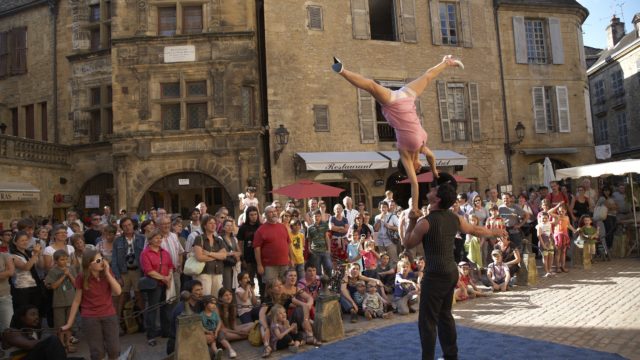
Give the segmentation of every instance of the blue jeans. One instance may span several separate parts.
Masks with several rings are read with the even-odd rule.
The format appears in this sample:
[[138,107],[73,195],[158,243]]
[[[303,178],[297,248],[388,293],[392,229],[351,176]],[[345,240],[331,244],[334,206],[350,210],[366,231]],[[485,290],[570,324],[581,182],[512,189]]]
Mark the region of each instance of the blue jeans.
[[331,278],[332,270],[332,263],[331,254],[328,252],[312,252],[313,262],[316,267],[317,273],[320,277],[324,274]]
[[[154,289],[146,291],[142,291],[144,297],[146,301],[146,310],[144,314],[145,326],[147,335],[147,339],[153,339],[159,336],[164,332],[169,332],[170,324],[170,311],[171,307],[166,303],[158,308],[148,310],[152,307],[164,302],[166,297],[166,288],[159,285]],[[159,315],[161,327],[157,328],[156,321]]]

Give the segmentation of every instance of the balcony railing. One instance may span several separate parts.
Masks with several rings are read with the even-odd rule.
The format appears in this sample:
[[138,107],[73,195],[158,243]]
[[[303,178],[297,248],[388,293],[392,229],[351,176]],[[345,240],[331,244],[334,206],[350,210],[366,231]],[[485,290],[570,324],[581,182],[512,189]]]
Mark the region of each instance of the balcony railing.
[[7,135],[0,135],[0,159],[9,159],[23,161],[27,161],[46,164],[62,166],[66,166],[70,165],[70,149],[66,146],[49,143]]

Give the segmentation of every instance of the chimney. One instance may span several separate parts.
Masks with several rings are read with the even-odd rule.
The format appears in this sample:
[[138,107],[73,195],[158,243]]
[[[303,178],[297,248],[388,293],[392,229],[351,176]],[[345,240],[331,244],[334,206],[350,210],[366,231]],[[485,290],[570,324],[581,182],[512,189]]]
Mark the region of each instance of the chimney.
[[639,38],[640,36],[640,13],[636,13],[633,18],[632,21],[632,22],[634,26],[634,30],[636,33],[636,38]]
[[622,38],[625,34],[625,24],[622,22],[620,22],[620,19],[614,15],[611,20],[611,24],[606,28],[607,34],[608,48],[613,48]]

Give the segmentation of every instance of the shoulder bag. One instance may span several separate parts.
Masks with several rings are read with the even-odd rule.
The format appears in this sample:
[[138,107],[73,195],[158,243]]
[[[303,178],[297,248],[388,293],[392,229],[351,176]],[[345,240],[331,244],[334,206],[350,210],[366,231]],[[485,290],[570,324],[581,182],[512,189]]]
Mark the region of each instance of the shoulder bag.
[[[151,277],[144,275],[138,281],[138,289],[141,291],[147,291],[154,290],[158,285],[158,280],[155,279]],[[161,272],[162,264],[162,248],[160,251],[160,270]]]
[[[392,230],[388,228],[386,228],[387,234],[390,241],[396,245],[400,243],[400,239],[399,232],[396,230]],[[392,217],[396,215],[392,214],[391,215],[387,221],[386,223],[389,224]]]
[[[205,262],[198,261],[195,256],[194,250],[192,249],[187,260],[186,260],[183,271],[185,275],[191,276],[195,276],[200,275],[203,271],[205,266]],[[204,249],[204,238],[200,234],[199,238],[202,242]]]

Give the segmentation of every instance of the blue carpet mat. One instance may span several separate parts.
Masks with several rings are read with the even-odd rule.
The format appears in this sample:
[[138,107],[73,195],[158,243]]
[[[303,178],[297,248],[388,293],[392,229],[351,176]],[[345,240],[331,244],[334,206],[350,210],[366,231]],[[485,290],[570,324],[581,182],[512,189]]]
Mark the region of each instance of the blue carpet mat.
[[[621,355],[531,339],[459,326],[457,328],[459,355],[459,359],[501,359],[512,358],[535,359],[579,359],[583,360],[592,359],[617,360],[624,359]],[[379,359],[389,360],[396,359],[419,359],[421,352],[417,323],[395,324],[388,327],[377,329],[334,343],[325,345],[320,348],[306,351],[302,353],[287,357],[287,359],[354,359],[370,360]],[[435,357],[441,357],[442,353],[438,343]]]

